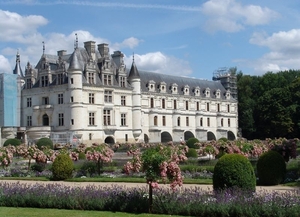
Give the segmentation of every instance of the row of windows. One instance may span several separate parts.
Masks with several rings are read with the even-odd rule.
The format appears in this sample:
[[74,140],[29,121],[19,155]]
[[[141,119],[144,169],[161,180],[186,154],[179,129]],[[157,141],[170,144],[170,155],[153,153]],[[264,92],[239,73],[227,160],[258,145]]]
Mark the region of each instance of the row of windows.
[[[158,117],[156,116],[154,116],[154,121],[153,119],[154,126],[158,126]],[[162,126],[166,126],[166,116],[162,116]],[[177,120],[177,126],[181,126],[181,117],[178,117]],[[189,126],[189,117],[184,118],[186,119],[186,126]],[[207,126],[210,127],[210,118],[207,118]],[[202,128],[203,124],[203,118],[200,118],[200,125]],[[223,127],[224,125],[224,121],[222,117],[221,122],[221,126]],[[228,117],[228,121],[227,124],[229,128],[230,126],[230,120]]]
[[[103,84],[108,86],[112,86],[113,84],[113,75],[105,74],[103,76]],[[47,87],[49,84],[48,74],[43,76],[41,76],[40,81],[40,86],[43,87]],[[87,75],[87,80],[89,84],[96,84],[96,80],[95,78],[96,74],[91,72],[90,71]],[[64,84],[64,75],[61,73],[56,75],[56,84],[59,85]],[[120,87],[126,87],[126,77],[124,76],[120,76],[119,79],[119,83]],[[32,82],[31,78],[27,78],[29,79],[26,79],[26,88],[28,89],[32,88]],[[71,84],[73,84],[73,78],[71,78],[70,81]]]
[[[103,124],[104,126],[108,126],[112,125],[112,114],[111,110],[104,110],[103,113]],[[90,112],[89,115],[89,125],[91,126],[95,125],[96,114],[94,112]],[[59,113],[58,116],[58,125],[60,126],[64,126],[64,113]],[[121,122],[121,126],[127,126],[126,114],[124,113],[122,113],[120,117]],[[47,114],[44,114],[42,118],[43,118],[42,123],[43,121],[43,126],[49,126],[49,118]],[[32,126],[32,116],[27,116],[27,126]],[[71,119],[71,125],[74,125],[74,119]]]
[[[112,97],[112,91],[105,91],[104,100],[104,102],[108,103],[112,103],[113,102]],[[94,104],[95,102],[95,94],[93,93],[89,93],[89,104]],[[63,104],[64,102],[64,97],[62,93],[60,94],[58,94],[58,104]],[[45,105],[49,104],[49,97],[43,97],[42,100],[42,104]],[[124,106],[126,105],[126,96],[121,96],[121,105]],[[28,98],[27,99],[27,107],[32,107],[32,98],[30,97]],[[73,97],[71,95],[70,99],[70,102],[73,102]]]
[[[163,98],[161,101],[161,108],[164,109],[166,108],[166,100]],[[187,99],[185,102],[185,109],[188,110],[189,110],[190,107],[190,103]],[[154,98],[150,98],[150,107],[152,108],[156,107],[154,105]],[[173,109],[177,109],[177,100],[173,100]],[[196,102],[196,110],[199,111],[200,109],[200,102]],[[206,103],[206,111],[210,111],[210,103]],[[220,105],[218,102],[217,107],[217,112],[221,112]],[[230,106],[228,103],[227,108],[227,112],[230,112]]]

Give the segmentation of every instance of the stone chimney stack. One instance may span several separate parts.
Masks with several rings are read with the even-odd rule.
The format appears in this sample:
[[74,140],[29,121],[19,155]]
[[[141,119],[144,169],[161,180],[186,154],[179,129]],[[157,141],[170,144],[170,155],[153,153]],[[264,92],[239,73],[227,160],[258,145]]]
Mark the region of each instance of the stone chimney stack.
[[86,41],[88,42],[84,42],[84,47],[89,55],[94,61],[95,59],[95,41]]

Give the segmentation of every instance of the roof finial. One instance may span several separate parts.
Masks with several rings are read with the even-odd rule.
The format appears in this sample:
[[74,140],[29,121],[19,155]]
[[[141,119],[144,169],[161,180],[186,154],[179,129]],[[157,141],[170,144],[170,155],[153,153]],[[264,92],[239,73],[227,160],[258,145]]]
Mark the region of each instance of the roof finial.
[[78,37],[77,33],[75,33],[76,39],[74,45],[74,46],[75,51],[78,47]]
[[45,53],[45,42],[44,41],[42,42],[43,46],[43,56]]
[[133,53],[133,63],[134,61],[134,51]]

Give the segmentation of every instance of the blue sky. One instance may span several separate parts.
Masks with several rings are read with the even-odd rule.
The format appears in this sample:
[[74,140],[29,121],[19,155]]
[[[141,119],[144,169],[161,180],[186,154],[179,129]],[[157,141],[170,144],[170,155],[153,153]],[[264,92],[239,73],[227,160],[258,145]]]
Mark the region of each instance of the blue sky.
[[28,60],[34,66],[42,55],[43,46],[41,42],[45,41],[45,53],[56,54],[58,50],[67,50],[70,54],[74,49],[75,34],[78,34],[79,46],[83,47],[83,42],[92,40],[98,43],[109,43],[111,53],[116,50],[122,51],[125,55],[125,62],[130,68],[133,52],[138,69],[152,71],[160,73],[187,76],[211,80],[214,71],[221,67],[236,67],[245,74],[256,75],[261,75],[268,71],[276,72],[280,70],[293,69],[300,69],[300,1],[296,0],[255,0],[251,1],[241,0],[189,0],[185,1],[173,0],[158,1],[154,0],[101,1],[91,0],[82,1],[42,0],[0,0],[0,72],[6,72],[11,73],[15,63],[15,56],[18,50],[21,56],[21,63],[23,70]]

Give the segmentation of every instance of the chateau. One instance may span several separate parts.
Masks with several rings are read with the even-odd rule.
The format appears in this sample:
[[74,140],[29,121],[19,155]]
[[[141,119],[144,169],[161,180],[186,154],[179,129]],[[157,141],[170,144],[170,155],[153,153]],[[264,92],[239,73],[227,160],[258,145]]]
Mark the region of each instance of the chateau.
[[[62,143],[66,142],[77,143],[81,142],[89,145],[95,142],[102,143],[165,142],[186,140],[191,137],[195,137],[201,140],[215,140],[223,137],[233,140],[237,138],[238,128],[238,121],[237,100],[231,96],[230,90],[226,90],[220,81],[210,81],[172,75],[149,72],[139,70],[133,59],[130,69],[126,68],[123,59],[124,55],[119,50],[110,55],[108,44],[97,44],[93,41],[84,42],[84,47],[79,47],[76,39],[74,51],[68,54],[66,50],[59,50],[56,55],[45,54],[45,46],[39,62],[34,68],[28,61],[24,74],[20,66],[20,54],[16,58],[16,66],[13,74],[17,75],[18,91],[17,95],[20,106],[16,108],[17,117],[21,119],[14,135],[20,136],[29,143],[43,137],[50,137],[56,143]],[[2,134],[6,127],[2,124]]]

